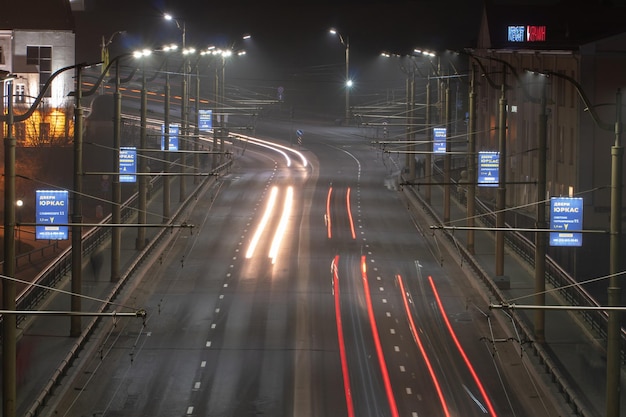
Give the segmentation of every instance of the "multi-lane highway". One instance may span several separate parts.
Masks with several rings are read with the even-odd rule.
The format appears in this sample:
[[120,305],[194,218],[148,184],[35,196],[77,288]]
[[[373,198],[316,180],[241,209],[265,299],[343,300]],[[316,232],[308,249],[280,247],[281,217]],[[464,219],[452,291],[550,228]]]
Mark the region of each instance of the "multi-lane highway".
[[255,136],[241,137],[230,144],[235,160],[232,171],[221,180],[219,187],[202,192],[188,221],[195,226],[192,233],[185,229],[176,232],[164,253],[146,271],[136,290],[123,302],[147,309],[148,320],[118,320],[81,362],[81,369],[62,385],[63,396],[54,407],[56,416],[296,416],[300,417],[339,416],[556,416],[553,403],[514,342],[507,341],[512,333],[487,311],[486,296],[446,247],[428,232],[426,219],[413,217],[399,191],[385,186],[402,163],[375,150],[361,129],[305,126],[303,146],[291,145],[293,124],[260,122]]

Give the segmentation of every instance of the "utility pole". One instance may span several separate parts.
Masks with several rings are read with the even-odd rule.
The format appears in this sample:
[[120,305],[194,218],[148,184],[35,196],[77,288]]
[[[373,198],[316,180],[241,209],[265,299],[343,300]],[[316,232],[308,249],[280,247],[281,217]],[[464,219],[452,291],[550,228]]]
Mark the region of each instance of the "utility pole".
[[[71,297],[71,310],[78,313],[82,310],[80,293],[82,294],[82,224],[83,219],[82,212],[82,177],[83,173],[82,158],[83,127],[82,90],[82,64],[75,67],[76,75],[75,103],[74,116],[74,189],[72,197],[72,245],[71,249],[72,255],[72,266],[71,289],[73,295]],[[76,315],[71,317],[70,322],[70,335],[77,338],[81,333],[82,329],[80,316]]]
[[[542,92],[540,102],[541,108],[539,116],[538,131],[538,172],[537,185],[536,226],[538,230],[543,230],[547,229],[546,215],[546,185],[547,177],[546,173],[547,157],[547,100],[546,96],[547,80],[543,79]],[[535,292],[535,304],[540,305],[545,305],[545,281],[546,259],[546,248],[547,236],[545,232],[535,232],[535,266],[534,270]],[[539,343],[545,343],[545,310],[539,309],[535,311],[534,322],[534,331],[535,341]]]
[[425,116],[426,138],[427,146],[425,158],[424,169],[425,182],[427,183],[424,196],[426,204],[430,204],[432,192],[431,190],[432,174],[432,162],[433,142],[431,120],[431,88],[430,77],[428,77],[426,81],[426,112]]
[[[622,121],[621,123],[622,103],[621,89],[618,89],[616,95],[615,143],[611,150],[612,169],[611,174],[611,206],[610,229],[610,275],[608,291],[608,307],[621,306],[620,265],[621,237],[622,233],[622,191],[623,155],[624,151],[621,142]],[[621,338],[620,311],[611,310],[608,314],[607,343],[607,376],[606,389],[607,417],[620,417],[620,378],[621,374],[620,345]]]
[[147,218],[147,171],[146,156],[145,154],[147,146],[147,98],[146,83],[145,64],[146,56],[142,56],[142,82],[140,104],[140,140],[139,149],[137,153],[137,162],[139,175],[137,179],[138,183],[138,213],[137,218],[138,226],[137,230],[136,247],[137,250],[143,250],[146,244],[146,230],[145,226]]
[[496,252],[495,275],[499,277],[504,276],[504,233],[503,229],[505,225],[506,189],[506,155],[507,117],[506,110],[507,106],[506,91],[506,69],[503,67],[503,79],[501,87],[501,96],[499,102],[498,140],[499,144],[499,177],[496,200],[496,225],[497,231],[495,232],[496,242]]
[[164,105],[164,120],[163,159],[164,163],[163,190],[162,223],[168,223],[170,216],[170,204],[171,194],[169,174],[170,166],[170,153],[169,149],[170,139],[170,97],[171,91],[170,80],[170,76],[168,68],[168,57],[166,53],[165,60],[165,70]]
[[[3,274],[8,277],[15,277],[15,207],[14,203],[16,194],[15,185],[15,154],[16,140],[13,134],[14,119],[13,114],[13,80],[2,80],[6,83],[8,92],[6,121],[7,135],[4,140],[5,163],[4,182],[5,187],[4,216],[4,253]],[[2,360],[3,366],[2,370],[3,392],[3,417],[15,417],[16,399],[16,362],[17,356],[16,315],[10,314],[3,316],[2,322],[3,338],[2,342],[3,352]],[[16,286],[15,281],[8,279],[2,279],[2,288],[3,310],[16,310]]]
[[476,114],[475,67],[472,62],[471,69],[469,100],[468,143],[468,161],[468,185],[467,208],[467,222],[469,229],[467,233],[467,248],[470,254],[475,254],[475,234],[473,228],[475,225],[475,221],[474,217],[475,213],[476,184],[477,180],[476,169],[476,127]]
[[449,80],[447,80],[444,92],[445,96],[445,113],[446,139],[446,153],[444,156],[444,202],[443,200],[444,209],[443,220],[444,224],[449,224],[451,215],[450,212],[450,207],[451,199],[450,201],[451,175],[451,137],[451,105]]
[[196,77],[195,100],[195,122],[193,142],[193,151],[194,149],[193,160],[194,173],[193,182],[194,184],[198,184],[200,179],[198,175],[199,171],[199,117],[200,105],[199,107],[200,99],[200,83],[199,66],[199,62],[196,66]]
[[[120,90],[120,66],[119,64],[120,58],[117,58],[115,62],[116,67],[115,74],[114,109],[113,143],[114,153],[113,167],[112,172],[116,173],[119,172],[120,151],[121,143],[121,108],[122,98]],[[115,282],[119,281],[120,277],[121,230],[119,227],[113,227],[111,233],[112,233],[111,252],[111,270],[110,281]],[[121,224],[121,184],[119,179],[119,175],[114,174],[112,182],[112,201],[111,208],[112,218],[111,220],[113,224]]]
[[186,155],[185,150],[187,149],[186,142],[188,138],[188,87],[187,83],[188,69],[187,67],[188,63],[184,42],[184,35],[183,38],[183,71],[182,82],[181,105],[181,126],[179,140],[180,159],[181,163],[180,170],[181,172],[179,190],[179,202],[183,202],[186,197],[186,180],[185,176],[186,166]]

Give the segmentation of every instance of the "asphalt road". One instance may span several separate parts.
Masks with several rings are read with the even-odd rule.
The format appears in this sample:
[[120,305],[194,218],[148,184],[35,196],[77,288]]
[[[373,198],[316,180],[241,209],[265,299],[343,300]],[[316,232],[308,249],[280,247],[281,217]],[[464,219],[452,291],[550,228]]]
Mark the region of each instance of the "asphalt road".
[[[73,380],[64,382],[64,395],[55,407],[55,416],[311,416],[550,416],[559,415],[516,344],[502,341],[510,337],[510,330],[488,314],[484,292],[442,244],[427,233],[427,220],[412,217],[398,190],[386,186],[402,162],[373,149],[363,129],[306,125],[303,146],[290,145],[307,157],[307,164],[288,150],[290,165],[282,153],[239,140],[232,145],[236,162],[217,190],[201,194],[189,221],[196,225],[192,232],[179,230],[166,251],[143,278],[128,302],[147,309],[148,321],[122,320],[106,331]],[[256,135],[289,146],[293,139],[291,123],[259,123]],[[271,255],[274,233],[282,228],[284,232],[275,252]],[[273,209],[267,208],[275,197]]]

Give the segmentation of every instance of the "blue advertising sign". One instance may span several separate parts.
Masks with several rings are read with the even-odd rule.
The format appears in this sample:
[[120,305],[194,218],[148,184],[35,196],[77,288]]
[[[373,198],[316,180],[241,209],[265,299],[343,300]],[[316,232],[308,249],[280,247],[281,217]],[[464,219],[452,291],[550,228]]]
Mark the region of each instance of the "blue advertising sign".
[[36,220],[35,235],[36,239],[59,240],[68,240],[68,213],[69,209],[68,196],[69,194],[67,190],[36,190]]
[[212,110],[203,110],[201,109],[197,112],[199,112],[198,117],[199,118],[198,123],[198,127],[200,131],[204,132],[208,132],[213,129],[212,120]]
[[550,232],[550,246],[582,246],[582,233],[578,233],[570,232],[570,230],[583,230],[583,198],[578,198],[556,197],[551,199],[550,206],[550,229],[557,232]]
[[132,183],[136,182],[136,167],[137,153],[135,147],[121,147],[119,155],[119,183]]
[[477,185],[484,187],[494,187],[498,186],[499,180],[499,152],[493,152],[481,151],[478,155],[478,174]]
[[[177,124],[170,124],[169,131],[169,142],[168,151],[178,151],[178,145],[179,125]],[[165,128],[162,124],[161,129],[162,136],[161,137],[161,150],[165,150]]]
[[433,153],[446,153],[446,144],[447,128],[433,128]]

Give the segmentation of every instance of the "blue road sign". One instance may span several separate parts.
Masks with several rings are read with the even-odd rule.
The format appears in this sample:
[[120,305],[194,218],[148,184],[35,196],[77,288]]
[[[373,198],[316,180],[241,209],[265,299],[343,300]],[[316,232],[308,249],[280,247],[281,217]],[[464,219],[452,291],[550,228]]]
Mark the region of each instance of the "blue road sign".
[[446,153],[446,146],[447,128],[433,128],[433,153]]
[[299,129],[296,132],[296,133],[298,137],[302,137],[303,135],[303,131]]
[[132,183],[136,182],[136,171],[137,153],[135,147],[121,147],[119,155],[120,156],[119,165],[119,183]]
[[550,202],[550,229],[556,232],[550,232],[550,246],[582,246],[582,233],[571,232],[571,230],[583,230],[583,198],[553,197]]
[[209,110],[204,110],[200,109],[199,111],[198,118],[199,118],[198,123],[198,127],[200,131],[204,132],[208,132],[213,129],[212,120],[212,110],[208,109]]
[[68,212],[69,208],[68,197],[69,194],[67,190],[36,190],[36,220],[35,235],[36,239],[57,240],[68,240]]
[[494,187],[498,186],[499,180],[499,152],[491,152],[481,151],[478,155],[478,176],[477,180],[478,186],[487,187]]
[[[170,124],[169,131],[169,144],[168,151],[178,151],[178,138],[180,127],[178,124]],[[165,129],[162,123],[161,128],[162,137],[161,135],[161,150],[165,150],[165,139],[164,135]]]

